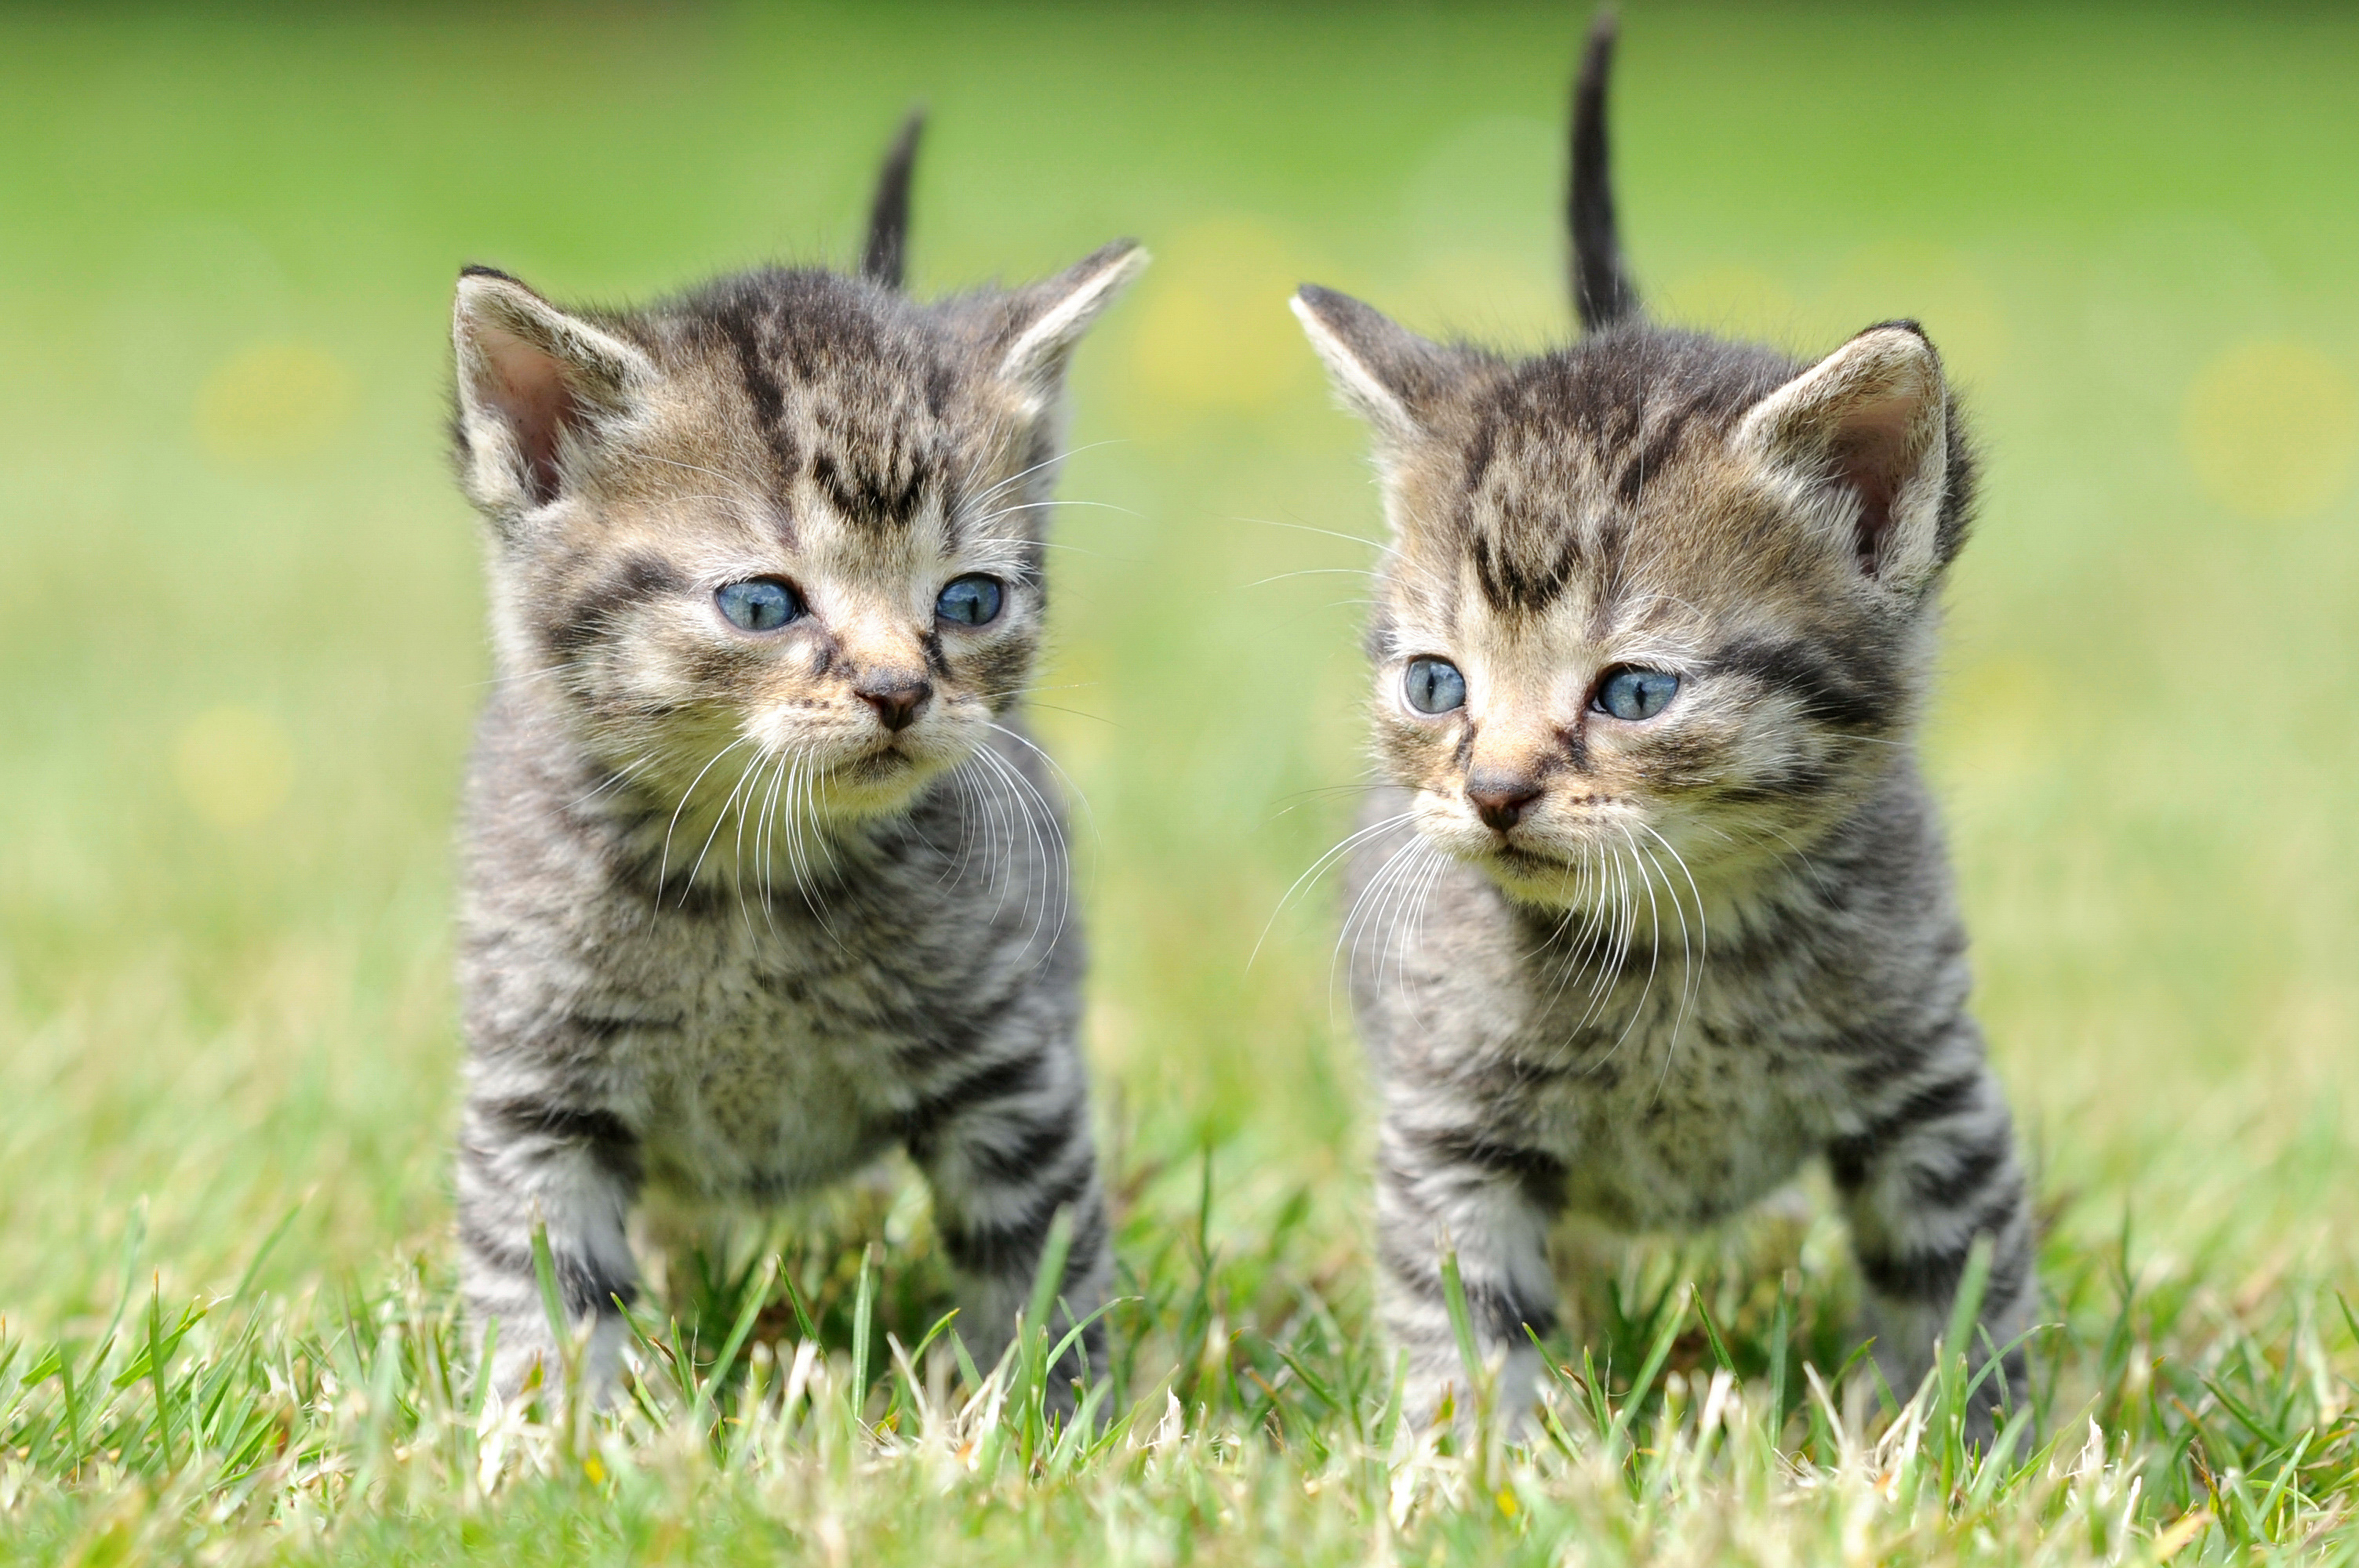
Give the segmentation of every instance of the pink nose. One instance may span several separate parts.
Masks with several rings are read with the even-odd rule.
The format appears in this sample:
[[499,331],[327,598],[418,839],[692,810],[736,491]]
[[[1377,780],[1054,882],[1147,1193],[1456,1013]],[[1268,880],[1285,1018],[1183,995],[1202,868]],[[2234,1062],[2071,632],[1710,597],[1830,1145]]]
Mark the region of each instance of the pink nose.
[[1510,775],[1474,775],[1468,778],[1464,794],[1484,823],[1502,834],[1516,826],[1530,806],[1545,792],[1536,780]]

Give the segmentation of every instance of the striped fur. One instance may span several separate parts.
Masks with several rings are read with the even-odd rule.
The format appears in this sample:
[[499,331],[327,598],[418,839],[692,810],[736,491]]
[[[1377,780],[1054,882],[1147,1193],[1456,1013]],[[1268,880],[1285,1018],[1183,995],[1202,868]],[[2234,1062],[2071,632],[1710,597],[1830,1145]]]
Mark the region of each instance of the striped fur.
[[[2006,1105],[1967,1008],[1970,975],[1939,827],[1910,747],[1934,647],[1940,584],[1966,532],[1973,463],[1934,350],[1911,323],[1874,327],[1816,363],[1640,322],[1614,230],[1601,135],[1609,32],[1598,34],[1576,96],[1574,281],[1592,334],[1570,348],[1522,361],[1417,338],[1355,300],[1306,287],[1296,307],[1345,398],[1374,425],[1391,532],[1369,633],[1379,789],[1350,857],[1352,976],[1356,1014],[1383,1084],[1378,1205],[1383,1322],[1412,1358],[1418,1408],[1430,1415],[1463,1375],[1442,1292],[1440,1257],[1454,1248],[1483,1347],[1503,1359],[1509,1403],[1528,1401],[1538,1365],[1527,1334],[1555,1321],[1547,1232],[1566,1209],[1633,1230],[1701,1226],[1738,1211],[1822,1157],[1846,1207],[1885,1368],[1900,1389],[1922,1376],[1977,1237],[1995,1249],[1981,1326],[2000,1347],[2017,1341],[2033,1303],[2032,1228]],[[1603,707],[1606,678],[1624,666],[1677,675],[1678,691],[1653,718],[1616,717]],[[1405,670],[1415,657],[1448,659],[1464,676],[1464,705],[1430,715],[1406,699]],[[2014,1349],[1985,1384],[1978,1422],[2024,1370]]]
[[[532,1263],[533,1227],[545,1224],[565,1305],[592,1325],[596,1379],[609,1382],[636,1274],[625,1227],[643,1196],[690,1207],[766,1204],[845,1177],[897,1146],[929,1179],[938,1232],[959,1277],[962,1334],[979,1355],[995,1356],[1030,1288],[1054,1216],[1072,1217],[1062,1300],[1082,1314],[1103,1301],[1112,1266],[1078,1040],[1083,952],[1071,909],[1057,788],[1020,711],[1045,613],[1044,558],[1063,362],[1082,330],[1147,259],[1123,242],[1039,286],[919,304],[897,290],[912,123],[887,167],[863,278],[814,270],[750,272],[638,311],[561,310],[504,275],[473,268],[461,279],[455,319],[461,480],[486,520],[495,673],[469,778],[461,974],[471,1065],[457,1173],[463,1284],[474,1314],[499,1325],[495,1382],[514,1393],[551,1349]],[[808,611],[776,631],[742,632],[722,615],[716,590],[756,578],[792,585]],[[943,585],[973,573],[1000,584],[1004,608],[980,626],[937,617]]]

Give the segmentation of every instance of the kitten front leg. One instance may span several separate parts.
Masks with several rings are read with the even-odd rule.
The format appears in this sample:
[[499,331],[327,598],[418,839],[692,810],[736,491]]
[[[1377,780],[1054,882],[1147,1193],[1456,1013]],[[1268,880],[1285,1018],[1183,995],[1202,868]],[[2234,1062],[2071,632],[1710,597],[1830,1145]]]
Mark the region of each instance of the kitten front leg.
[[1931,1366],[1935,1340],[1946,1330],[1965,1264],[1977,1237],[1991,1238],[1991,1265],[1968,1365],[1984,1372],[1991,1346],[2003,1352],[1998,1366],[1988,1369],[1969,1412],[1969,1435],[1987,1442],[2002,1404],[2019,1406],[2028,1394],[2024,1350],[2016,1343],[2027,1323],[2035,1292],[2033,1227],[2003,1090],[1976,1049],[1969,1060],[1954,1060],[1893,1087],[1863,1127],[1828,1147],[1831,1171],[1850,1218],[1855,1252],[1866,1284],[1879,1365],[1897,1395],[1909,1398]]
[[631,1300],[636,1273],[625,1235],[625,1220],[638,1184],[637,1141],[613,1114],[543,1095],[477,1093],[467,1105],[460,1148],[458,1205],[463,1294],[478,1333],[490,1321],[499,1325],[493,1365],[482,1369],[503,1398],[515,1398],[538,1365],[545,1383],[554,1383],[558,1369],[550,1327],[534,1265],[532,1238],[536,1225],[545,1228],[560,1295],[571,1322],[593,1321],[585,1380],[594,1396],[603,1398],[614,1380],[625,1327],[614,1299]]
[[[1033,1291],[1050,1229],[1060,1211],[1071,1213],[1071,1244],[1056,1292],[1062,1306],[1051,1314],[1052,1343],[1103,1304],[1113,1274],[1110,1226],[1097,1175],[1083,1073],[1071,1044],[971,1067],[910,1112],[908,1147],[932,1187],[937,1228],[955,1271],[961,1312],[956,1326],[980,1365],[987,1368],[1005,1350]],[[1069,1412],[1073,1407],[1072,1379],[1106,1369],[1104,1323],[1094,1318],[1049,1377],[1051,1407]]]
[[1451,1319],[1441,1269],[1442,1249],[1453,1249],[1479,1354],[1500,1368],[1495,1408],[1511,1423],[1527,1418],[1536,1394],[1540,1365],[1529,1334],[1551,1332],[1557,1321],[1554,1283],[1546,1255],[1547,1230],[1560,1205],[1565,1171],[1557,1158],[1499,1130],[1431,1126],[1422,1119],[1430,1113],[1395,1105],[1381,1132],[1377,1203],[1380,1319],[1391,1346],[1408,1354],[1408,1415],[1420,1428],[1438,1419],[1446,1400],[1462,1424],[1473,1408],[1462,1351]]

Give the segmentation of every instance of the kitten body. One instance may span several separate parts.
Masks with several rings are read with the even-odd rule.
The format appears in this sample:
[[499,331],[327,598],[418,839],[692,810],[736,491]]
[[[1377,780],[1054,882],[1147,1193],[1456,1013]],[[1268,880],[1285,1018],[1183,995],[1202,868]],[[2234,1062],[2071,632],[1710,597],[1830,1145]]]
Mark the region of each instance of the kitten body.
[[[1818,363],[1642,323],[1621,261],[1604,173],[1603,92],[1612,31],[1600,24],[1577,91],[1571,210],[1576,298],[1590,334],[1571,348],[1522,361],[1420,339],[1343,296],[1305,287],[1295,307],[1348,401],[1375,425],[1391,533],[1367,643],[1379,677],[1372,711],[1381,773],[1349,861],[1353,996],[1384,1096],[1378,1186],[1382,1319],[1412,1362],[1415,1408],[1430,1416],[1466,1383],[1441,1287],[1440,1255],[1454,1249],[1484,1354],[1504,1359],[1507,1405],[1527,1405],[1538,1365],[1526,1333],[1555,1323],[1547,1231],[1568,1208],[1630,1230],[1701,1226],[1742,1209],[1822,1155],[1846,1207],[1886,1375],[1905,1393],[1924,1372],[1978,1237],[1993,1248],[1978,1335],[2011,1347],[2032,1302],[2031,1227],[2006,1106],[1967,1007],[1970,977],[1938,822],[1908,744],[1933,654],[1940,579],[1963,538],[1972,499],[1972,460],[1933,349],[1911,322],[1873,327]],[[1984,1429],[2003,1386],[2023,1392],[2021,1352],[2011,1348],[1977,1395]]]
[[460,967],[470,1071],[458,1169],[463,1286],[474,1314],[498,1324],[495,1382],[513,1394],[552,1347],[531,1260],[533,1227],[544,1225],[567,1310],[592,1325],[593,1380],[610,1380],[636,1274],[625,1228],[642,1196],[694,1208],[769,1203],[843,1177],[896,1146],[928,1176],[970,1346],[987,1358],[1004,1345],[1060,1211],[1073,1226],[1061,1299],[1084,1316],[1103,1301],[1111,1262],[1078,1041],[1083,950],[1070,912],[1058,793],[1019,709],[1045,608],[1043,560],[1064,359],[1082,330],[1147,259],[1122,242],[1041,285],[919,304],[898,291],[913,122],[886,167],[861,277],[814,270],[751,272],[634,312],[561,310],[506,276],[474,268],[461,279],[455,327],[462,481],[486,519],[495,673],[469,778]]

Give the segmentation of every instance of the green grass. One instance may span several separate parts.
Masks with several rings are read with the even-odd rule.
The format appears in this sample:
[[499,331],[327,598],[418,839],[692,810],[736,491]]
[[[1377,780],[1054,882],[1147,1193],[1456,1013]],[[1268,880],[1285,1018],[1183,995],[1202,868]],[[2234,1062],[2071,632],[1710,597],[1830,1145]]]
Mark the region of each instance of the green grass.
[[[1962,376],[1990,455],[1986,510],[1956,579],[1944,692],[1927,735],[1977,942],[1979,1007],[2021,1117],[2047,1219],[2034,1433],[1990,1459],[1960,1452],[1940,1384],[1905,1414],[1846,1366],[1854,1284],[1822,1193],[1701,1239],[1565,1237],[1560,1427],[1535,1448],[1449,1453],[1391,1431],[1391,1369],[1367,1332],[1364,1078],[1330,977],[1332,898],[1279,899],[1341,827],[1358,766],[1354,579],[1375,512],[1353,427],[1332,409],[1281,300],[1305,276],[1365,294],[1418,324],[1535,343],[1560,331],[1553,142],[1577,17],[1563,7],[721,10],[0,11],[0,1553],[26,1560],[1347,1563],[2246,1560],[2359,1552],[2359,21],[2329,10],[1632,8],[1617,104],[1625,219],[1642,280],[1669,311],[1810,348],[1882,317],[1921,316]],[[902,1173],[677,1261],[650,1313],[644,1400],[613,1421],[569,1406],[476,1422],[451,1293],[447,1158],[458,1065],[448,946],[452,795],[484,669],[473,525],[444,475],[439,427],[450,281],[462,260],[495,261],[563,298],[639,295],[770,254],[846,255],[873,157],[917,96],[936,115],[918,188],[919,286],[1041,273],[1126,232],[1159,260],[1081,358],[1068,510],[1041,726],[1090,802],[1082,858],[1096,952],[1090,1033],[1125,1274],[1095,1437],[1043,1426],[1032,1357],[972,1384],[920,1343],[947,1303],[920,1192]]]

